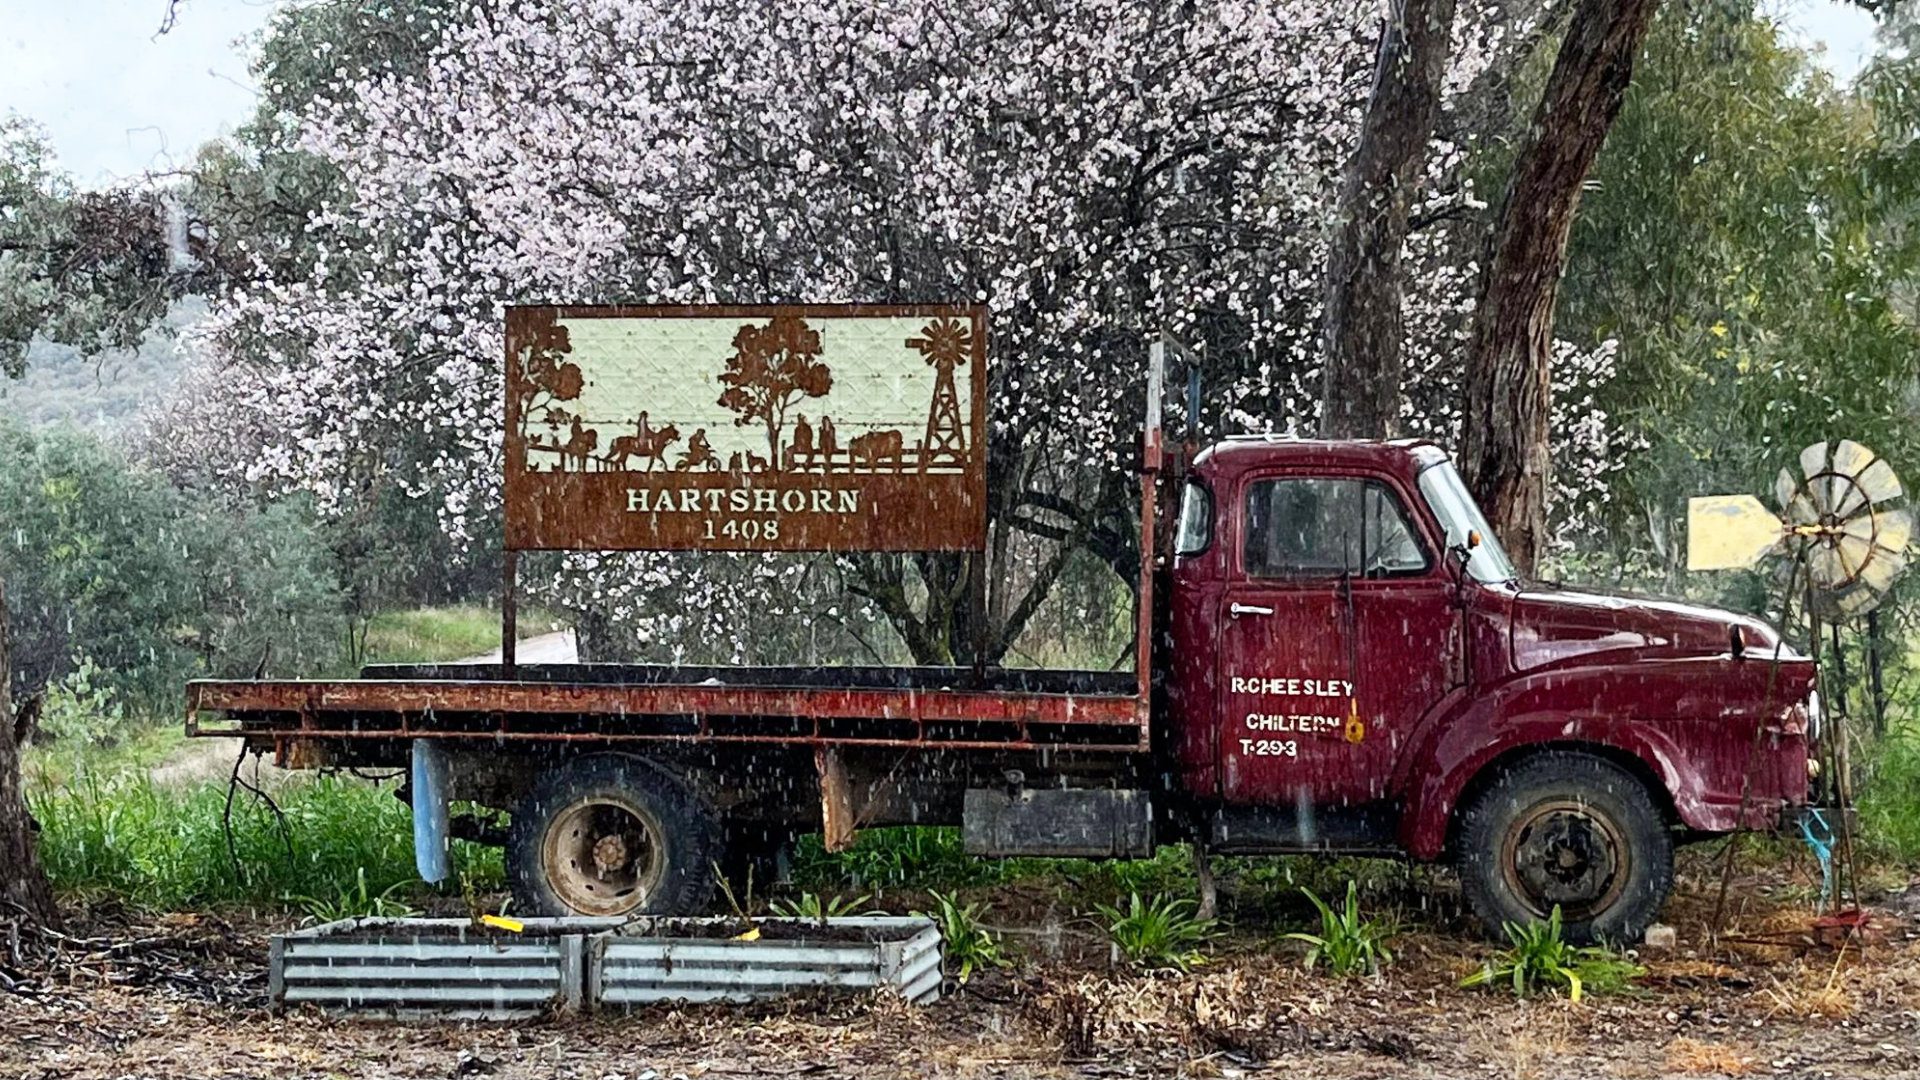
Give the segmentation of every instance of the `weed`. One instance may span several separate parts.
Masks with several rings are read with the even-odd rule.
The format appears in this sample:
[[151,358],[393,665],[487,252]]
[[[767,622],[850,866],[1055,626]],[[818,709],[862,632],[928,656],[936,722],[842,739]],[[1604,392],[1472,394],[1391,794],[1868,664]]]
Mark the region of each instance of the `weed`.
[[348,919],[367,917],[407,918],[417,914],[417,909],[396,898],[394,894],[415,883],[411,881],[398,881],[376,894],[369,888],[365,868],[356,868],[354,885],[340,887],[331,898],[301,895],[286,897],[305,911],[310,922],[327,923]]
[[1357,882],[1349,879],[1345,901],[1339,909],[1333,908],[1310,889],[1302,886],[1301,891],[1319,912],[1321,923],[1320,933],[1295,932],[1284,935],[1288,939],[1309,944],[1304,965],[1310,969],[1323,962],[1335,977],[1345,977],[1357,973],[1376,974],[1381,966],[1392,962],[1392,956],[1385,940],[1395,932],[1390,923],[1363,917],[1360,911]]
[[754,889],[754,875],[752,867],[748,867],[743,881],[744,903],[736,892],[731,881],[716,860],[710,864],[712,876],[716,886],[730,913],[737,919],[748,924],[754,923],[751,912],[755,904]]
[[1128,961],[1138,966],[1151,969],[1172,968],[1185,971],[1206,961],[1202,946],[1215,935],[1215,921],[1197,917],[1195,902],[1186,899],[1157,897],[1145,902],[1138,892],[1133,892],[1124,910],[1109,905],[1096,905],[1097,910],[1108,920],[1108,933],[1115,946]]
[[977,969],[1009,966],[1010,961],[1001,954],[998,941],[980,923],[988,908],[980,903],[961,904],[952,893],[933,892],[934,908],[930,911],[914,911],[914,915],[933,919],[944,941],[947,963],[957,966],[957,980],[964,984]]
[[793,900],[773,902],[769,907],[775,915],[791,918],[804,918],[822,920],[845,917],[860,914],[884,914],[865,910],[871,899],[870,893],[849,898],[837,896],[825,898],[814,892],[805,892]]
[[1510,983],[1515,995],[1522,998],[1542,988],[1565,988],[1570,999],[1579,1003],[1586,988],[1602,993],[1622,990],[1644,970],[1603,948],[1573,946],[1564,941],[1561,909],[1556,905],[1547,921],[1524,924],[1507,923],[1504,928],[1512,946],[1460,983],[1464,987]]

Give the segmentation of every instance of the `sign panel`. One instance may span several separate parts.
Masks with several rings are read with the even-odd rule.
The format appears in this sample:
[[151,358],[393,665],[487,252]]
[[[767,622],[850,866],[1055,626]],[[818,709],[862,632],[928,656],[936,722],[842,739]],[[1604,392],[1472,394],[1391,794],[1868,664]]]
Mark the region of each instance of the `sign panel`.
[[830,306],[748,307],[513,307],[507,315],[505,484],[507,549],[639,550],[978,550],[985,541],[985,318],[983,306]]

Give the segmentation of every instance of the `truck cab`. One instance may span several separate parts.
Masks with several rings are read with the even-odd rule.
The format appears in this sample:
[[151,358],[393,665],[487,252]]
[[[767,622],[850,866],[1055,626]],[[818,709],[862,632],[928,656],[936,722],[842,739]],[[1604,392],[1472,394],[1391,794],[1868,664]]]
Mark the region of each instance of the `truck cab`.
[[1575,938],[1633,938],[1652,920],[1670,887],[1675,841],[1769,824],[1808,798],[1813,665],[1758,619],[1698,606],[1573,590],[1520,579],[1444,451],[1427,442],[1329,442],[1252,438],[1228,440],[1196,455],[1185,476],[1167,573],[1166,734],[1178,791],[1198,840],[1219,851],[1376,851],[1458,863],[1467,900],[1490,926],[1544,918],[1557,906]]

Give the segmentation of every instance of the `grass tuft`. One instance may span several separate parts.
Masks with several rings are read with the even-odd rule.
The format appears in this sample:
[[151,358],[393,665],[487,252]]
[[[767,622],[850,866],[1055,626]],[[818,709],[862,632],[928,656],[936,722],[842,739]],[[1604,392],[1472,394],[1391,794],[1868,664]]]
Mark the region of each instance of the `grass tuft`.
[[1197,917],[1195,902],[1187,899],[1155,897],[1145,900],[1135,891],[1124,907],[1097,905],[1098,912],[1106,918],[1108,934],[1115,947],[1130,963],[1145,969],[1187,971],[1206,962],[1205,944],[1216,935],[1215,920]]
[[1390,923],[1368,918],[1361,914],[1357,882],[1349,879],[1344,904],[1337,909],[1325,902],[1312,890],[1302,887],[1301,891],[1314,906],[1320,916],[1321,928],[1319,933],[1298,932],[1286,934],[1285,939],[1306,943],[1309,947],[1304,962],[1309,969],[1323,963],[1332,975],[1343,978],[1355,974],[1377,974],[1382,966],[1392,961],[1392,954],[1385,940],[1395,932]]

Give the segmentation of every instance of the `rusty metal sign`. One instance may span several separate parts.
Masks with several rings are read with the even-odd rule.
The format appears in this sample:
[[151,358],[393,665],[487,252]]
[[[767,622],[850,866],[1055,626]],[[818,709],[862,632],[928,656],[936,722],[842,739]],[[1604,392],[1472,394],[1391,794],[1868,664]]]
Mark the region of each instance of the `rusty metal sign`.
[[982,306],[514,307],[508,311],[506,342],[505,541],[508,549],[699,550],[978,550],[985,539],[985,315]]

